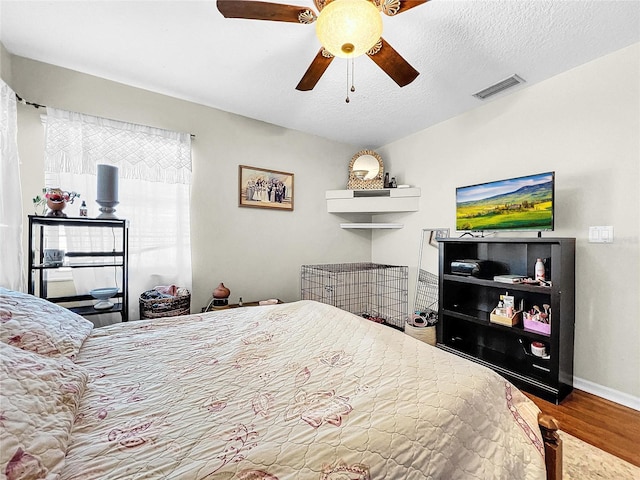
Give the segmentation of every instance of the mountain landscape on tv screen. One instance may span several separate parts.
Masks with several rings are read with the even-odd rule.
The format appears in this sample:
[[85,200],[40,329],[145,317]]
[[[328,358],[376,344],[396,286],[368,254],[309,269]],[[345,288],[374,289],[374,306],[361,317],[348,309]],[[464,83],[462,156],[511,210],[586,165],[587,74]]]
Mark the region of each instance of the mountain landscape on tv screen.
[[553,228],[553,181],[546,181],[542,183],[522,187],[514,191],[485,198],[471,201],[457,203],[456,210],[456,229],[462,231],[507,230],[548,230]]

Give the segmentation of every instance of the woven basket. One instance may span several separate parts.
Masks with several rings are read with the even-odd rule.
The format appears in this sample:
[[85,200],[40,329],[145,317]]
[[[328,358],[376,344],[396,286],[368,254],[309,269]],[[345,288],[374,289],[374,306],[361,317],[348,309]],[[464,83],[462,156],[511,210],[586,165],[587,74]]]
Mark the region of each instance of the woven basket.
[[405,333],[413,337],[430,345],[435,346],[436,344],[436,326],[419,327],[415,327],[407,322],[405,325]]
[[176,296],[165,298],[147,299],[139,298],[140,319],[150,319],[183,315],[190,314],[190,302],[191,294],[186,288],[179,288]]

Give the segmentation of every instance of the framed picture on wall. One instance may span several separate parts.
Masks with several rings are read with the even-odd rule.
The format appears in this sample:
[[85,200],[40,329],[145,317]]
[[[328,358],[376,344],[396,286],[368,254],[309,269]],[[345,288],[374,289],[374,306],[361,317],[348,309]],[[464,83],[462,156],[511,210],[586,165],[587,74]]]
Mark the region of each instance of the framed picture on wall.
[[294,174],[290,173],[249,166],[239,165],[239,206],[244,207],[275,209],[293,211],[294,205]]

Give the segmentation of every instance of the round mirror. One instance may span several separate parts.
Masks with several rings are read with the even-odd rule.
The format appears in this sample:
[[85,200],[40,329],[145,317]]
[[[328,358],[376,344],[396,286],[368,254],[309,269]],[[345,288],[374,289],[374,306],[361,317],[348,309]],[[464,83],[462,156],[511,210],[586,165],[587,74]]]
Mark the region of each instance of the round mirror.
[[361,170],[362,171],[366,172],[362,179],[365,180],[370,180],[376,177],[380,169],[380,166],[378,161],[374,156],[370,155],[360,155],[356,160],[353,165],[353,170],[354,174],[361,174]]
[[382,158],[375,152],[371,150],[362,150],[353,156],[349,165],[349,174],[348,189],[374,189],[383,188],[383,183],[382,179],[383,173],[383,165]]

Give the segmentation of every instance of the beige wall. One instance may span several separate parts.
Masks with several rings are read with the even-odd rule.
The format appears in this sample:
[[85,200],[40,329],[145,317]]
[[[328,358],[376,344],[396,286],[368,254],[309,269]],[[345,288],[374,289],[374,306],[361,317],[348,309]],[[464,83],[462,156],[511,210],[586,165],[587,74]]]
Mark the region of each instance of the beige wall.
[[[338,228],[341,218],[327,213],[324,198],[325,190],[339,188],[346,183],[348,162],[359,147],[341,144],[225,112],[19,57],[11,57],[12,78],[6,80],[19,95],[31,102],[93,115],[195,134],[193,142],[193,179],[191,209],[193,278],[192,311],[198,311],[208,303],[213,289],[222,281],[231,289],[231,301],[236,302],[240,296],[246,301],[278,297],[286,302],[300,299],[299,271],[302,264],[369,261],[371,253],[370,234],[355,233]],[[289,212],[238,207],[238,168],[240,164],[262,167],[294,173],[295,211]],[[18,136],[25,214],[31,213],[31,200],[44,186],[43,161],[44,136],[40,116],[45,111],[18,105]],[[130,292],[130,301],[136,301],[140,292]]]
[[11,70],[11,57],[10,55],[1,42],[0,44],[0,76],[7,84],[11,84],[11,77],[12,79]]
[[[362,260],[411,266],[414,278],[422,227],[454,227],[455,187],[510,176],[555,170],[557,181],[556,231],[545,235],[577,237],[576,386],[637,408],[640,396],[639,247],[640,201],[638,195],[640,151],[639,45],[635,45],[540,83],[480,105],[477,109],[379,149],[387,168],[400,182],[422,187],[421,212],[380,216],[374,219],[405,223],[403,230],[343,231],[337,225],[345,219],[326,213],[324,191],[344,186],[348,161],[360,147],[340,144],[227,113],[22,58],[11,57],[11,79],[2,77],[28,101],[115,119],[194,133],[193,156],[194,180],[192,197],[193,295],[194,311],[208,301],[212,290],[221,280],[232,289],[232,301],[241,295],[245,300],[277,296],[287,301],[299,299],[299,265]],[[295,172],[295,209],[294,213],[237,208],[237,170],[239,163]],[[43,183],[43,135],[38,110],[19,107],[19,145],[23,168],[23,195],[26,206]],[[611,246],[587,243],[588,226],[614,225],[615,241]]]
[[[556,231],[543,236],[577,237],[576,279],[575,367],[576,385],[640,408],[640,273],[639,240],[640,208],[640,85],[639,70],[640,46],[636,44],[555,77],[480,106],[476,109],[379,149],[389,168],[403,182],[422,187],[420,213],[404,217],[405,228],[392,234],[373,234],[372,260],[416,265],[420,229],[426,227],[455,228],[455,187],[552,170],[556,172]],[[588,227],[611,224],[614,228],[614,244],[588,244]],[[380,216],[376,221],[392,217]]]

